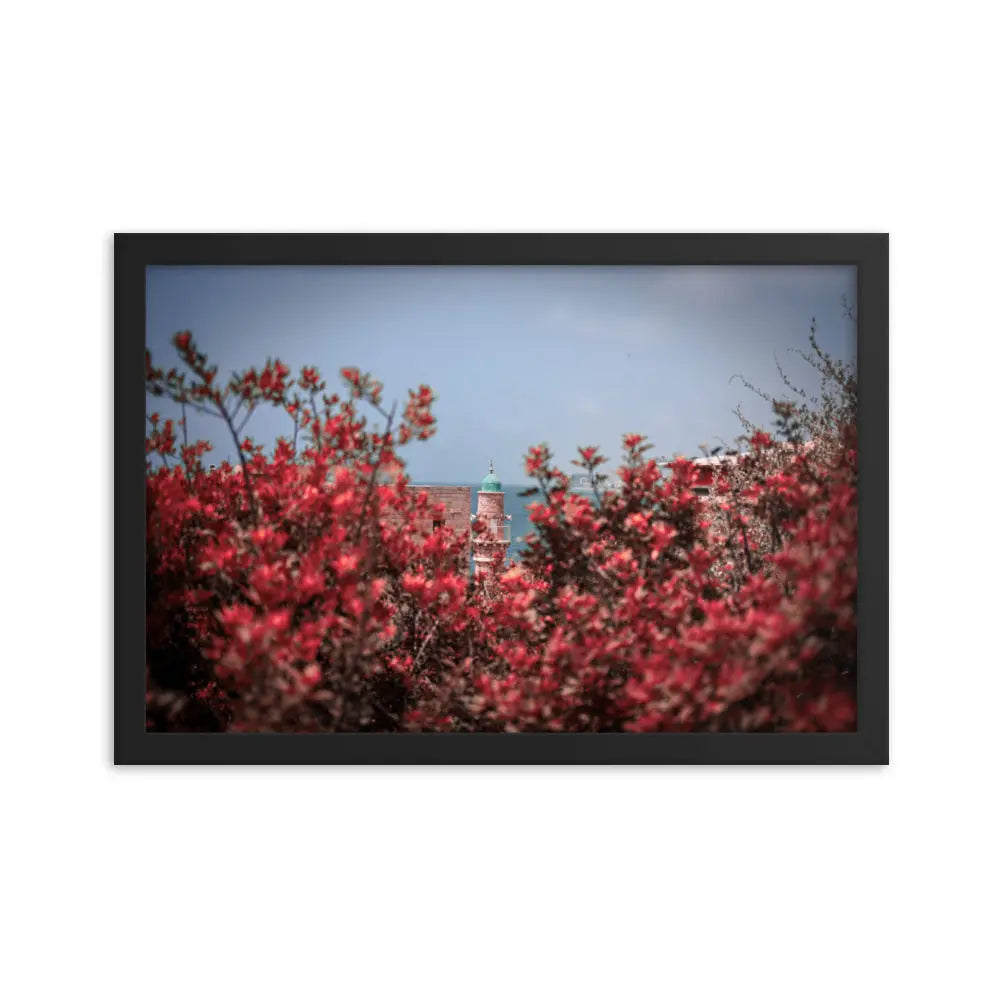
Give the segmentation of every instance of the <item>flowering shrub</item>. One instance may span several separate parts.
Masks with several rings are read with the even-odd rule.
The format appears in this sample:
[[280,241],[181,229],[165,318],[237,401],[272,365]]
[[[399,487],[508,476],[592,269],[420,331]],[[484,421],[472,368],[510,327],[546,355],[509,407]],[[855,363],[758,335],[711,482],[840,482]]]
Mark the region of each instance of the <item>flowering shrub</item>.
[[[530,450],[525,467],[538,483],[531,518],[535,528],[521,562],[476,582],[468,577],[468,536],[427,527],[435,514],[426,495],[409,489],[398,449],[435,432],[428,386],[411,393],[398,425],[377,380],[344,368],[345,399],[330,393],[315,368],[303,368],[296,380],[279,360],[236,374],[224,387],[187,332],[174,339],[185,370],[155,368],[147,356],[147,388],[182,405],[179,422],[150,414],[147,448],[147,717],[152,730],[309,731],[381,730],[520,731],[844,730],[854,728],[856,708],[856,434],[853,372],[814,350],[825,388],[821,405],[776,403],[781,443],[756,431],[746,453],[719,464],[712,496],[695,495],[695,464],[678,458],[667,471],[645,457],[650,447],[639,434],[625,435],[621,492],[597,491],[597,470],[604,461],[595,448],[581,448],[576,464],[595,480],[595,498],[575,494],[543,445]],[[232,439],[240,465],[204,469],[205,442],[186,442],[186,409],[216,414]],[[290,417],[291,437],[279,439],[270,455],[241,433],[252,412],[262,405],[282,407]],[[360,407],[372,408],[379,427],[370,427]]]
[[[381,385],[355,370],[344,369],[347,399],[330,394],[314,369],[304,368],[295,383],[280,360],[237,375],[223,388],[187,332],[174,339],[188,372],[157,370],[147,358],[147,385],[152,393],[219,417],[233,439],[241,464],[205,470],[202,459],[208,444],[179,444],[175,426],[152,413],[146,453],[161,460],[160,469],[147,462],[147,622],[148,718],[150,727],[290,731],[394,727],[423,668],[420,646],[442,625],[462,632],[469,599],[466,543],[446,532],[430,532],[420,527],[432,517],[427,496],[408,490],[394,450],[398,445],[433,434],[432,393],[426,385],[411,394],[399,425],[381,407]],[[293,423],[292,439],[279,439],[271,456],[240,433],[253,409],[266,404],[284,407]],[[385,418],[383,430],[369,429],[356,404],[364,398]],[[303,450],[296,448],[300,431],[308,438]]]

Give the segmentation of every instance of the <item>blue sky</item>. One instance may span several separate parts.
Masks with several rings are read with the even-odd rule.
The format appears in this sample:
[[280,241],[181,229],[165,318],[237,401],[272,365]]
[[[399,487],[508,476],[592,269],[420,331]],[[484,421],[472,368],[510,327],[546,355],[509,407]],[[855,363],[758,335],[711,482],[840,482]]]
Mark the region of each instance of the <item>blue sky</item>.
[[[774,355],[803,389],[817,387],[812,370],[788,348],[806,348],[810,321],[816,316],[821,347],[842,359],[855,357],[855,325],[843,315],[842,298],[855,302],[855,269],[837,266],[729,267],[279,267],[151,267],[147,273],[147,343],[158,366],[176,362],[170,336],[187,328],[223,375],[277,356],[296,370],[305,363],[318,366],[330,386],[339,385],[339,368],[354,365],[384,381],[386,399],[405,401],[407,389],[424,382],[435,389],[438,432],[429,442],[414,442],[402,450],[413,481],[473,481],[484,475],[491,457],[502,480],[514,484],[526,482],[522,459],[529,446],[546,440],[567,473],[578,445],[597,445],[617,466],[624,432],[643,432],[655,443],[655,455],[695,454],[702,443],[732,442],[742,431],[732,411],[738,405],[753,420],[770,427],[769,408],[730,376],[741,374],[768,392],[782,392]],[[268,443],[291,430],[288,416],[262,407],[243,432]],[[189,418],[189,435],[214,441],[216,459],[233,458],[220,422],[195,414]],[[148,397],[148,409],[171,415],[170,403]]]

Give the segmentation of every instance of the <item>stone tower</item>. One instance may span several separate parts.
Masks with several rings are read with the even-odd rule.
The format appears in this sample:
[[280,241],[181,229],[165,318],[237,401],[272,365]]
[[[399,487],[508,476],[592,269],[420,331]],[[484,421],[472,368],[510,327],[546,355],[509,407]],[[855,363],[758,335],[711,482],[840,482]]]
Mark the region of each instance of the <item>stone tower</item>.
[[477,509],[473,519],[484,525],[484,530],[478,533],[474,532],[472,537],[474,570],[476,577],[489,571],[493,559],[497,551],[502,551],[505,557],[510,540],[509,516],[504,514],[504,496],[500,479],[494,474],[493,463],[491,459],[489,472],[482,482],[477,501]]

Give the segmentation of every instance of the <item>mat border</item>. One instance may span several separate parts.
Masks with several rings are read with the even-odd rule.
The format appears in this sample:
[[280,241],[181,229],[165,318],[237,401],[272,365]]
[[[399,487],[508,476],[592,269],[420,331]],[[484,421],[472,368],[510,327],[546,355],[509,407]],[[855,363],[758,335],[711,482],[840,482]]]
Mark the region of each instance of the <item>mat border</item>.
[[[653,764],[885,764],[889,762],[888,677],[888,362],[889,242],[886,234],[265,234],[114,234],[115,391],[114,426],[115,577],[114,756],[115,764],[371,764]],[[145,269],[152,265],[213,265],[397,264],[503,265],[782,264],[836,264],[857,266],[859,409],[859,729],[851,734],[300,734],[154,734],[145,732],[144,662],[144,419]]]

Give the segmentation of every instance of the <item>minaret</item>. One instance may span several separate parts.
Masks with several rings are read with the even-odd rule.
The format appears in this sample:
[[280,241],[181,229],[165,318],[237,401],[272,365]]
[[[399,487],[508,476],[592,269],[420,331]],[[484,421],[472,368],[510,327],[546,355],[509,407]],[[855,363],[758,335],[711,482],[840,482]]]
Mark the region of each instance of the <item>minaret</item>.
[[507,517],[504,513],[504,496],[500,479],[495,475],[491,459],[488,475],[482,480],[481,488],[478,493],[477,510],[474,519],[484,525],[484,530],[473,534],[472,540],[473,550],[474,572],[477,577],[489,570],[495,553],[501,549],[505,557],[510,540],[510,531]]

